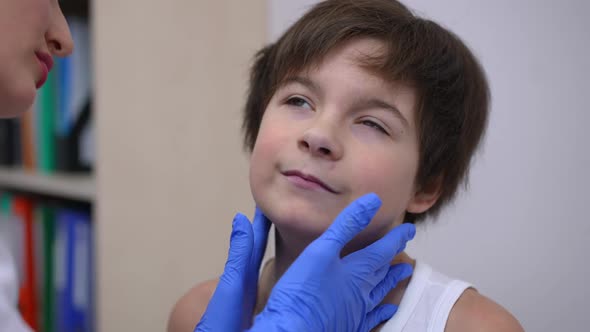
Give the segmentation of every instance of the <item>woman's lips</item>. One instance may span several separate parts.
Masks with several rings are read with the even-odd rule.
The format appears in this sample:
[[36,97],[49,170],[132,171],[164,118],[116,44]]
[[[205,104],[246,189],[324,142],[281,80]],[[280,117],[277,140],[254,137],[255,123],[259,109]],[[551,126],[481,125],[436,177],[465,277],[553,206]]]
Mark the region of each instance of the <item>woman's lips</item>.
[[305,189],[310,189],[315,190],[320,189],[332,193],[336,194],[337,192],[329,186],[317,178],[311,175],[300,172],[300,171],[291,170],[289,171],[283,172],[283,176],[284,174],[290,182],[299,187]]
[[49,73],[53,67],[54,63],[53,59],[52,58],[49,54],[40,52],[35,52],[36,56],[38,60],[41,72],[41,75],[39,79],[36,83],[36,88],[39,89],[46,81]]

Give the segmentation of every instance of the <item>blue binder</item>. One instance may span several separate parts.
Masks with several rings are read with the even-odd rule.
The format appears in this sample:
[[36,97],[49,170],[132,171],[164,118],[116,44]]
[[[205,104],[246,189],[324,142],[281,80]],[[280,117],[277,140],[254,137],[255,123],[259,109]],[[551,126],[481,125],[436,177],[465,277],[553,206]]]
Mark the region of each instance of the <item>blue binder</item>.
[[92,230],[89,213],[69,210],[60,210],[57,214],[56,253],[56,259],[57,325],[57,331],[64,332],[90,332],[94,331],[93,278],[93,247]]

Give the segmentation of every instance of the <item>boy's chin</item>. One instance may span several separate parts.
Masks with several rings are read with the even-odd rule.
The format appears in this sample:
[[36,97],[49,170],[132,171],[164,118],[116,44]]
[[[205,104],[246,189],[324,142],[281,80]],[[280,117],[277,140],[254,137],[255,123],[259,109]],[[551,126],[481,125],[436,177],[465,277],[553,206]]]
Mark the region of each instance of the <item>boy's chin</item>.
[[306,234],[310,237],[316,237],[320,235],[326,231],[330,224],[328,223],[313,223],[309,221],[299,220],[280,220],[277,222],[273,221],[273,223],[277,229],[284,230],[282,231],[296,233],[300,236]]
[[254,191],[254,198],[257,204],[269,220],[273,223],[280,234],[286,238],[297,239],[301,239],[301,242],[310,242],[319,236],[328,229],[335,219],[345,206],[346,202],[334,201],[322,201],[304,196],[293,195],[286,198],[278,199],[276,198],[280,193],[272,195],[267,192],[258,193]]
[[330,217],[317,213],[312,213],[312,211],[297,211],[290,213],[283,213],[277,216],[268,216],[279,232],[283,236],[300,239],[309,243],[326,231],[333,221]]
[[276,236],[281,239],[281,244],[285,250],[287,247],[289,251],[300,252],[308,245],[320,236],[328,228],[317,225],[311,225],[299,222],[282,222],[274,223],[277,232]]

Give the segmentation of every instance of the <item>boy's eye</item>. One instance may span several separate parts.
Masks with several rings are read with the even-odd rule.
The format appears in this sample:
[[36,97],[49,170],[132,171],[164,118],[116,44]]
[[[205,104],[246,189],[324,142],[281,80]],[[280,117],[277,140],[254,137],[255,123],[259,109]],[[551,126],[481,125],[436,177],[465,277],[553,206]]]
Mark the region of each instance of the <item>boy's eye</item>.
[[292,106],[294,106],[300,108],[306,108],[311,110],[313,108],[312,107],[308,101],[301,97],[295,96],[287,99],[286,104]]
[[373,128],[383,133],[384,134],[389,136],[389,134],[382,126],[375,122],[370,120],[362,120],[361,123],[362,124],[369,127]]

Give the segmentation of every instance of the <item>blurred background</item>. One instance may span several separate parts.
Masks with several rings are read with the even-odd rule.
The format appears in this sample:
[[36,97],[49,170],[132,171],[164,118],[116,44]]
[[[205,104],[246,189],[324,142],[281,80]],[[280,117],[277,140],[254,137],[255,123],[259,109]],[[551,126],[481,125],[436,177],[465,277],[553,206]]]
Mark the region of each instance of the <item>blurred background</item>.
[[[303,0],[169,0],[72,0],[61,2],[73,32],[76,48],[73,56],[59,63],[29,115],[20,121],[0,121],[0,181],[1,201],[0,234],[18,257],[23,283],[20,296],[23,315],[41,331],[163,331],[174,302],[196,283],[220,275],[225,262],[232,217],[238,210],[252,216],[254,206],[247,181],[248,157],[242,150],[240,124],[249,66],[255,52],[280,34],[317,1]],[[482,61],[492,87],[492,112],[485,142],[472,168],[470,185],[438,219],[421,225],[409,253],[451,276],[471,282],[483,293],[509,309],[528,331],[584,331],[590,324],[586,300],[590,295],[588,257],[590,253],[590,225],[585,208],[590,206],[590,151],[586,127],[590,120],[586,99],[590,94],[590,22],[590,3],[582,0],[541,1],[405,0],[407,6],[457,33]],[[275,250],[271,240],[267,257]]]

